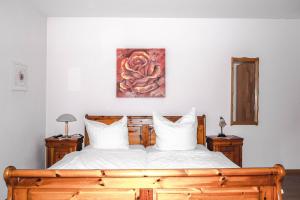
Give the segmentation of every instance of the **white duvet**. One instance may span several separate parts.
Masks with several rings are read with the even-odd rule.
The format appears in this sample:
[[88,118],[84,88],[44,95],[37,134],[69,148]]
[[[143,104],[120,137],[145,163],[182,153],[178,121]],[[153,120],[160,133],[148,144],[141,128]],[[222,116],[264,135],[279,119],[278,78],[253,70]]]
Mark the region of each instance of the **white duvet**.
[[236,165],[220,152],[212,152],[207,149],[203,146],[204,147],[199,148],[199,144],[197,148],[193,150],[177,151],[159,151],[154,148],[147,149],[147,168],[152,169],[179,169],[186,168],[184,169],[193,168],[237,168],[238,166]]
[[78,152],[74,152],[69,154],[48,169],[171,169],[194,168],[237,168],[237,166],[221,153],[208,151],[204,146],[200,145],[194,150],[182,151],[160,151],[152,147],[146,149],[139,145],[133,145],[127,150],[104,150],[88,147]]

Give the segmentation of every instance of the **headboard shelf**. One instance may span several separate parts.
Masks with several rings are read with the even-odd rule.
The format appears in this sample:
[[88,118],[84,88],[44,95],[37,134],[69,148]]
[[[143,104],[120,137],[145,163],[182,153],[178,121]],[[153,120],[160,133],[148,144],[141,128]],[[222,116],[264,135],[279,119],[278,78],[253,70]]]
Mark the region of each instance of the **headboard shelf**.
[[[153,124],[152,120],[152,116],[128,116],[128,124],[129,144],[133,145],[134,144],[141,144],[145,146],[146,147],[155,144],[156,138],[155,132],[152,125]],[[198,123],[197,134],[197,143],[199,144],[203,144],[203,146],[206,142],[206,125],[205,123],[206,119],[205,115],[201,115],[203,116],[197,116]],[[85,117],[86,119],[101,122],[107,124],[111,124],[116,121],[120,120],[123,116],[102,116],[90,115],[86,115]],[[174,121],[178,120],[181,116],[165,116],[168,120]],[[89,138],[86,129],[85,130],[85,146],[89,145]]]

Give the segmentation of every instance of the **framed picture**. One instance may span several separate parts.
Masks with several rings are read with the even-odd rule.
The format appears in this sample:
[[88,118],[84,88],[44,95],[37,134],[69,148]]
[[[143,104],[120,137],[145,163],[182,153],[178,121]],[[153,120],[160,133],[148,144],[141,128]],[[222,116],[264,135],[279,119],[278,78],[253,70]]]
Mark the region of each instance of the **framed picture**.
[[231,125],[258,125],[259,98],[259,58],[252,58],[244,57],[240,58],[236,57],[233,57],[231,63],[232,61],[231,68]]
[[116,95],[118,97],[165,97],[165,49],[159,48],[153,48],[149,49],[117,49],[117,72]]
[[25,65],[18,63],[14,63],[14,64],[12,72],[12,90],[21,91],[27,91],[28,77],[28,67]]

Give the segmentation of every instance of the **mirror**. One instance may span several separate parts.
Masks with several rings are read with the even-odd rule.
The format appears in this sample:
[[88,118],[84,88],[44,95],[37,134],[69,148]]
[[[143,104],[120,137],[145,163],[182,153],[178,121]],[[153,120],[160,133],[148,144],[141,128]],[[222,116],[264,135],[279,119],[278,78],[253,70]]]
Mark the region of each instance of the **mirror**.
[[258,101],[259,85],[258,87],[259,81],[258,82],[259,75],[259,58],[237,58],[233,57],[231,67],[231,125],[258,125]]

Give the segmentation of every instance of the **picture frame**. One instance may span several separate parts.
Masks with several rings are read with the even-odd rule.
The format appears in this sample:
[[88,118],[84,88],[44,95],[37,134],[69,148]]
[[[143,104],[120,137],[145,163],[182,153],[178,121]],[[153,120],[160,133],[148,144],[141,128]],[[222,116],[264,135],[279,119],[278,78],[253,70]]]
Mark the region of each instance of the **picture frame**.
[[15,62],[13,63],[12,76],[12,90],[15,91],[27,91],[28,89],[28,66],[21,63]]
[[232,57],[231,62],[231,125],[258,125],[259,100],[259,57],[254,58],[242,57]]
[[166,64],[165,66],[165,48],[117,48],[117,66],[116,97],[127,98],[161,98],[165,97],[166,93],[165,88],[166,84],[165,73]]

